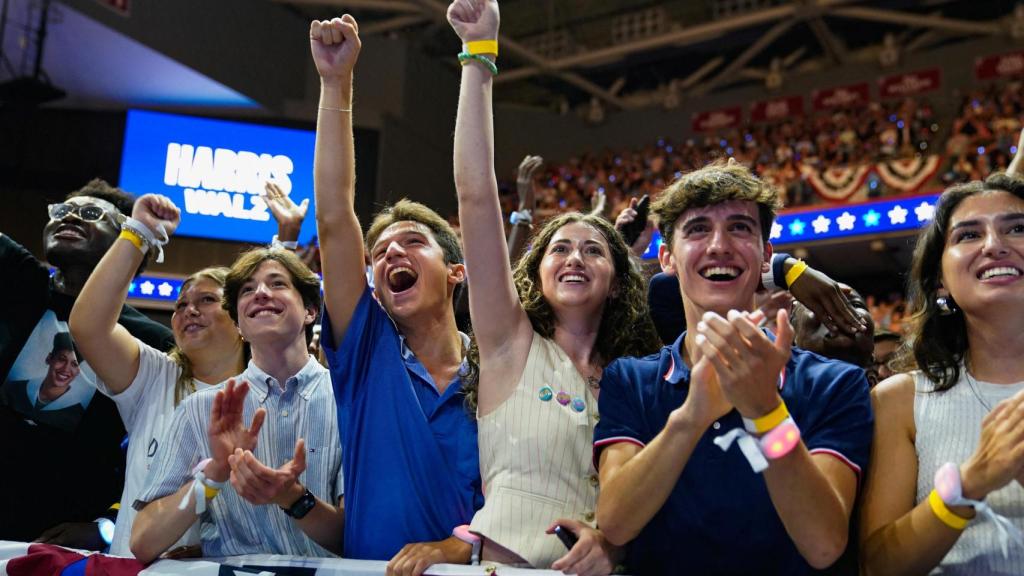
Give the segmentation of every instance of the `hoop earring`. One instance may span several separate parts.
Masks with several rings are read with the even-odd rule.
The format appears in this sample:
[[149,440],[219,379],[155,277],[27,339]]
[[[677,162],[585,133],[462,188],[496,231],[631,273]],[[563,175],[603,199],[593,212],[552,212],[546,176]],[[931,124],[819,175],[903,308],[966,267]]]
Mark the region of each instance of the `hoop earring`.
[[938,296],[935,301],[936,305],[939,309],[941,316],[949,316],[956,313],[960,310],[951,296]]

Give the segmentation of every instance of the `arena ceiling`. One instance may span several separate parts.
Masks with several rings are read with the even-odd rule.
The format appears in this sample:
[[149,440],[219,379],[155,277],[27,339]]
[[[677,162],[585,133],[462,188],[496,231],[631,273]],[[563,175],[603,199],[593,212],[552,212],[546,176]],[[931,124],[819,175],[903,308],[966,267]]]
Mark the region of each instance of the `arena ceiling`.
[[[897,63],[900,55],[985,36],[1024,37],[1024,7],[1017,8],[1017,0],[900,0],[865,2],[846,0],[713,0],[691,1],[626,0],[502,0],[502,72],[496,82],[502,86],[495,96],[503,102],[565,109],[594,101],[611,109],[628,109],[656,105],[672,106],[683,97],[754,83],[780,83],[784,77],[865,61]],[[446,3],[441,0],[276,0],[308,19],[327,18],[348,10],[360,20],[362,35],[387,34],[404,36],[417,43],[423,53],[450,59],[457,47],[444,19]]]

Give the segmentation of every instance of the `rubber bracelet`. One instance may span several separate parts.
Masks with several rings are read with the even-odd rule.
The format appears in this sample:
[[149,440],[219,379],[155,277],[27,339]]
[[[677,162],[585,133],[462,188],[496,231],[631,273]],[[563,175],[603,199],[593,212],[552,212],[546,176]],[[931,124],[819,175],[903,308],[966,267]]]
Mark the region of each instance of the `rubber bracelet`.
[[128,241],[133,245],[144,255],[147,253],[149,246],[142,237],[132,230],[126,228],[121,231],[119,238],[124,239]]
[[792,451],[800,441],[801,437],[800,431],[796,424],[791,417],[788,417],[780,423],[762,437],[759,442],[762,451],[769,460],[775,460],[783,457]]
[[467,62],[471,61],[471,60],[480,62],[493,76],[497,76],[498,72],[498,69],[495,62],[483,55],[477,54],[472,54],[465,52],[458,54],[460,65],[465,66]]
[[471,565],[479,565],[482,546],[482,537],[470,531],[469,525],[461,525],[453,528],[452,536],[466,543],[470,544],[472,548],[471,553]]
[[809,266],[802,260],[798,260],[785,275],[786,287],[791,288],[793,284],[806,270]]
[[964,529],[970,520],[957,515],[950,510],[942,499],[937,490],[933,489],[928,496],[928,501],[931,509],[937,518],[950,528],[960,531]]
[[778,426],[790,416],[788,409],[783,401],[777,407],[767,414],[755,419],[751,419],[743,418],[744,427],[750,434],[764,434],[772,430]]
[[467,42],[463,46],[463,52],[475,55],[480,54],[484,54],[498,56],[498,40],[479,40]]
[[527,208],[522,210],[513,212],[510,215],[510,223],[513,225],[521,224],[532,225],[533,220],[531,212]]

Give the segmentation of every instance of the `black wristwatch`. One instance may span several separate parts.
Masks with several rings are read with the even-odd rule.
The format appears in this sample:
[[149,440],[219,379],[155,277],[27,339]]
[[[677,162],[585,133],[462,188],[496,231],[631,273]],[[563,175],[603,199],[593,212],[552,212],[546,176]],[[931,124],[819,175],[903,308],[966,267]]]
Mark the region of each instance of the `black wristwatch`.
[[307,488],[303,495],[288,508],[280,507],[285,514],[297,520],[304,518],[316,505],[316,498]]

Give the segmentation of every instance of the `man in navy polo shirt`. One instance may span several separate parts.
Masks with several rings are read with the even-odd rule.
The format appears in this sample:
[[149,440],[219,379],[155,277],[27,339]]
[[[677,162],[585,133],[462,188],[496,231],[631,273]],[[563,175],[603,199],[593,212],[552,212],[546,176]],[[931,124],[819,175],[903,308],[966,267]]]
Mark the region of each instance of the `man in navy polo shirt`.
[[[354,147],[351,121],[353,68],[360,48],[356,21],[349,16],[312,24],[310,36],[313,59],[322,81],[316,144],[314,182],[326,309],[323,321],[322,346],[329,363],[337,407],[344,473],[345,558],[390,560],[389,574],[419,574],[434,562],[468,563],[472,546],[452,536],[455,527],[468,523],[483,501],[480,480],[476,424],[464,407],[461,389],[468,339],[457,331],[452,296],[466,274],[458,239],[448,222],[424,206],[404,200],[376,216],[364,241],[354,207]],[[363,253],[369,253],[375,289],[367,285]]]
[[606,367],[601,384],[600,419],[594,437],[602,488],[596,518],[609,541],[621,545],[631,542],[630,569],[637,574],[805,574],[834,564],[847,545],[849,520],[861,472],[868,462],[873,420],[867,382],[863,370],[791,347],[793,333],[784,310],[778,313],[778,338],[758,328],[765,315],[753,311],[755,290],[772,252],[768,237],[777,204],[775,193],[741,166],[732,162],[707,167],[682,177],[665,190],[654,207],[664,241],[659,257],[664,271],[679,275],[688,330],[672,345],[644,359],[621,359]]

